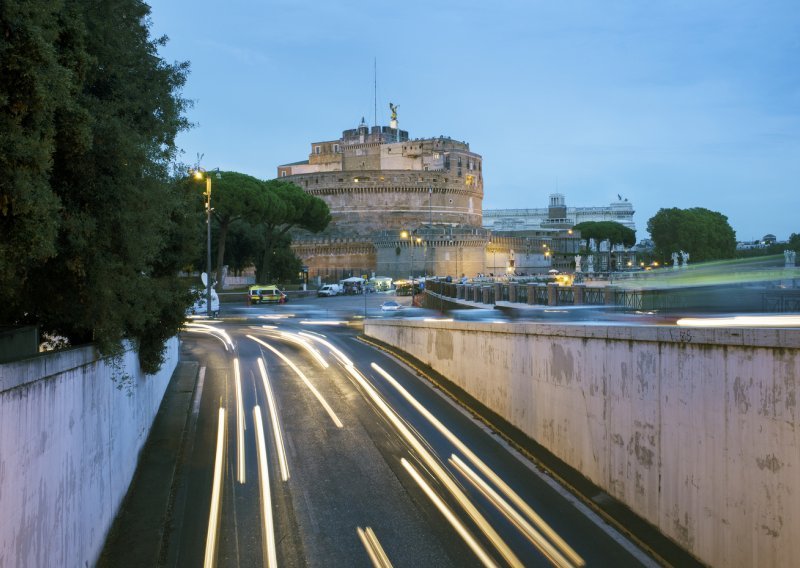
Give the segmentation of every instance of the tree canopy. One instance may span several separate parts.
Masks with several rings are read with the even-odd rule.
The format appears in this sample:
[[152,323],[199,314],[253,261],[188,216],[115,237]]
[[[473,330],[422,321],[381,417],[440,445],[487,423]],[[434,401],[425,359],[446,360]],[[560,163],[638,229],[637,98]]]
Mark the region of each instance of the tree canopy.
[[588,221],[574,225],[573,230],[580,231],[582,238],[588,240],[592,238],[599,242],[607,239],[613,244],[623,243],[626,246],[633,246],[636,242],[636,232],[633,230],[617,222],[609,221],[602,221],[598,222]]
[[261,283],[279,277],[281,272],[288,272],[279,266],[282,259],[286,259],[285,255],[277,253],[279,249],[287,249],[290,241],[286,238],[292,229],[301,229],[315,233],[324,230],[330,222],[331,216],[327,204],[320,198],[310,195],[294,183],[278,179],[265,182],[266,189],[260,222],[262,238],[262,251],[257,257],[256,268],[257,278]]
[[660,210],[648,221],[647,228],[654,242],[656,256],[666,260],[673,252],[684,251],[690,253],[693,261],[704,261],[733,258],[736,250],[736,234],[729,224],[726,215],[703,208],[694,208],[686,209],[670,208]]
[[[329,208],[323,200],[307,193],[295,184],[284,180],[263,181],[243,173],[224,172],[208,172],[212,181],[212,200],[214,237],[212,246],[216,246],[217,256],[217,272],[225,262],[234,270],[240,270],[250,264],[255,264],[258,282],[266,283],[274,280],[290,279],[299,272],[301,264],[290,248],[292,229],[301,229],[316,233],[326,228],[331,218]],[[196,213],[202,210],[203,192],[199,189],[205,185],[188,176],[180,182],[186,191],[193,191],[196,196]],[[198,256],[198,266],[205,266],[205,260],[200,261]],[[198,235],[202,232],[198,226]]]
[[195,221],[190,213],[192,196],[169,180],[168,170],[175,157],[175,135],[188,125],[183,115],[187,103],[179,95],[189,69],[186,63],[168,64],[156,52],[166,39],[151,39],[148,27],[149,6],[137,0],[108,0],[103,2],[6,0],[0,10],[0,269],[0,322],[12,324],[38,324],[43,332],[65,336],[73,345],[93,341],[103,353],[118,353],[123,338],[135,341],[144,371],[153,373],[162,363],[164,340],[174,335],[182,323],[189,296],[176,271],[193,255]]

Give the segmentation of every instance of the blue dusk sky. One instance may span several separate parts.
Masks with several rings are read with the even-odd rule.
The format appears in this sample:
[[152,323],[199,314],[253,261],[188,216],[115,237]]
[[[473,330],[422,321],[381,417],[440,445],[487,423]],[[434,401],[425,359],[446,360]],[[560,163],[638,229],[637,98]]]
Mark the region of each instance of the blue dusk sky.
[[634,204],[637,239],[647,238],[646,223],[661,207],[703,207],[726,214],[739,240],[755,240],[770,232],[782,239],[800,231],[800,5],[797,0],[721,1],[469,1],[291,0],[269,1],[153,0],[151,34],[171,38],[160,54],[168,61],[191,61],[191,72],[183,95],[195,102],[187,117],[196,126],[178,137],[182,161],[193,165],[199,152],[204,167],[239,171],[264,179],[275,177],[277,165],[307,159],[311,142],[337,139],[343,130],[356,127],[363,116],[372,125],[375,117],[374,63],[377,59],[377,122],[388,125],[390,101],[397,105],[400,125],[413,139],[445,135],[466,142],[484,159],[484,209],[546,207],[549,193],[564,193],[568,206],[604,206],[622,197]]

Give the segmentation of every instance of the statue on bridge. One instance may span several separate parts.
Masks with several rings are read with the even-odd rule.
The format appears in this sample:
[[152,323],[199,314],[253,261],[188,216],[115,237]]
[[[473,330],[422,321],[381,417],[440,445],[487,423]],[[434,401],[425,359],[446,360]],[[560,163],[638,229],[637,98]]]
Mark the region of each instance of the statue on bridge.
[[785,264],[785,268],[791,268],[795,267],[796,252],[792,250],[785,250],[784,252]]
[[679,269],[679,253],[675,252],[671,253],[671,257],[673,265],[673,269],[675,270]]
[[682,268],[687,268],[688,266],[689,257],[690,257],[689,253],[681,250],[680,253],[682,261]]
[[575,273],[581,273],[581,266],[582,256],[580,255],[576,255],[575,258]]

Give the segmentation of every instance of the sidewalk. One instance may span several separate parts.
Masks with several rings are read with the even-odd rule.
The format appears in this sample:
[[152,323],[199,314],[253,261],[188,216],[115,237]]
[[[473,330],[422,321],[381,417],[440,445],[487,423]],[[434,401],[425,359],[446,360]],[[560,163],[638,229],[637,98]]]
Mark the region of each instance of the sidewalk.
[[182,447],[198,372],[198,363],[194,361],[180,361],[171,378],[148,438],[142,450],[137,468],[125,498],[106,539],[105,545],[97,565],[101,567],[127,567],[156,566],[162,564],[163,558],[162,543],[173,498],[172,493],[177,464]]

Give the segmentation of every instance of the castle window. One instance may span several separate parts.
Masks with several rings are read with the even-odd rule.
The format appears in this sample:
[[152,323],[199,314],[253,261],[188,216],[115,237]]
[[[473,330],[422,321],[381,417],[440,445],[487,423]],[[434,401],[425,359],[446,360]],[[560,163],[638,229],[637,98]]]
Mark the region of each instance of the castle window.
[[314,153],[318,155],[321,153],[321,147],[319,146],[315,146],[314,149]]
[[334,149],[334,153],[338,153],[340,152],[340,148],[339,144],[334,144],[333,149]]
[[281,177],[286,177],[287,173],[286,170],[281,170]]

